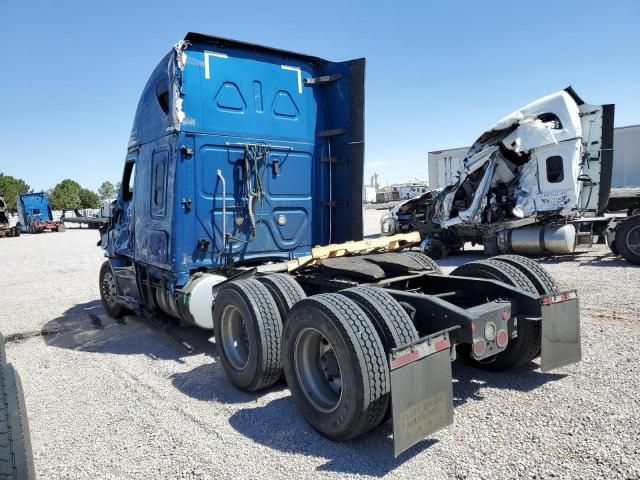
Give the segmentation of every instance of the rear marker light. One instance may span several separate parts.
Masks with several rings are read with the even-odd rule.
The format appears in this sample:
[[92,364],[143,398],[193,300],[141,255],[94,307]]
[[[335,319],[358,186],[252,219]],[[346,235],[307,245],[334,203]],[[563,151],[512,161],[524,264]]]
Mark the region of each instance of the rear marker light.
[[507,345],[508,341],[508,332],[505,330],[500,330],[497,335],[496,342],[499,348],[503,348]]
[[507,320],[510,318],[510,313],[507,311],[503,311],[502,314],[502,319],[506,321]]
[[558,303],[577,298],[577,295],[575,291],[571,291],[569,292],[565,292],[558,295],[552,296],[547,296],[542,299],[542,303],[545,305],[550,305],[556,303]]
[[484,354],[486,346],[484,340],[476,340],[473,345],[473,349],[475,357],[480,357]]

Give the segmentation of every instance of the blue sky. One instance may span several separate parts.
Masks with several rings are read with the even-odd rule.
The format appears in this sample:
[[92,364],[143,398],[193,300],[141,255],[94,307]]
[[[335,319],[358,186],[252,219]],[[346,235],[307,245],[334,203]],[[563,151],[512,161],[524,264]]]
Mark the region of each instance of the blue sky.
[[105,179],[118,181],[137,100],[150,72],[170,47],[188,31],[213,34],[339,60],[367,57],[366,104],[366,179],[376,169],[383,183],[427,177],[426,155],[429,150],[469,145],[485,127],[528,101],[571,85],[589,103],[616,103],[616,126],[640,123],[640,1],[441,1],[437,2],[309,1],[121,1],[95,2],[85,1],[0,0],[0,38],[3,48],[0,88],[3,98],[0,119],[0,172],[24,178],[33,188],[46,190],[67,176],[94,190]]

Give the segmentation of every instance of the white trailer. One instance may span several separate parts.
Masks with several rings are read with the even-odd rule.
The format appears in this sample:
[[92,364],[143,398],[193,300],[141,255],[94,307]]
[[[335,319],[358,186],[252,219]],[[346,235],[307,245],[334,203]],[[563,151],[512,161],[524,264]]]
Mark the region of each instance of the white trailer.
[[462,163],[470,147],[462,147],[428,152],[428,164],[429,186],[432,188],[442,188],[455,183],[462,168]]
[[615,128],[614,133],[614,161],[608,210],[613,211],[627,210],[629,216],[640,214],[640,124]]

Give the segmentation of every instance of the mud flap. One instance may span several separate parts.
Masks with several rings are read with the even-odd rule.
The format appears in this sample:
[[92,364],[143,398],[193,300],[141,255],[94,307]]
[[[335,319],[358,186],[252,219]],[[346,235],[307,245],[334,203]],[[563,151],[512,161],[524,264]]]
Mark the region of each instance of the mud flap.
[[579,303],[576,291],[568,291],[555,295],[542,297],[542,322],[541,371],[545,372],[581,361],[580,322]]
[[432,433],[453,423],[453,397],[449,329],[421,339],[409,345],[394,349],[389,356],[391,376],[391,391],[394,452],[396,457]]

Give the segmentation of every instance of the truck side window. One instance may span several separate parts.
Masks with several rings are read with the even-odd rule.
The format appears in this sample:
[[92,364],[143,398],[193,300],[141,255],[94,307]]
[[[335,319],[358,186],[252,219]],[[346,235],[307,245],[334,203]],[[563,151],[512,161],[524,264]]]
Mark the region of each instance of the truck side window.
[[547,158],[546,163],[547,179],[549,183],[558,183],[564,181],[563,161],[561,156],[552,156]]
[[163,216],[166,214],[165,207],[166,187],[166,173],[168,158],[168,152],[166,151],[158,151],[153,153],[152,162],[152,179],[151,190],[152,214],[155,216]]
[[549,128],[556,129],[563,129],[562,124],[560,120],[556,114],[552,113],[544,113],[537,116],[537,119],[548,126]]
[[165,163],[163,159],[156,164],[155,172],[154,191],[154,205],[159,206],[163,204],[164,183],[165,169]]
[[164,113],[168,115],[169,109],[169,90],[167,81],[164,77],[156,83],[156,96],[159,104]]
[[125,165],[121,187],[122,191],[122,197],[125,202],[131,201],[133,197],[133,191],[135,175],[135,161],[127,161]]

